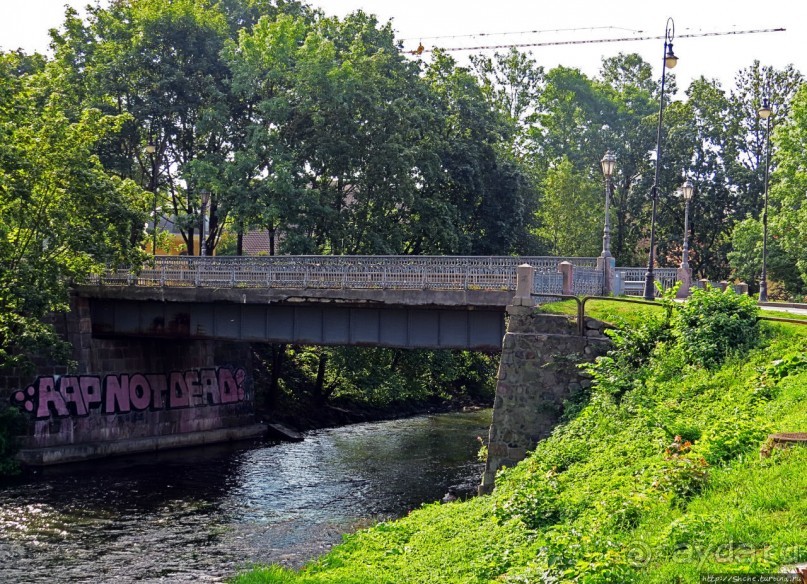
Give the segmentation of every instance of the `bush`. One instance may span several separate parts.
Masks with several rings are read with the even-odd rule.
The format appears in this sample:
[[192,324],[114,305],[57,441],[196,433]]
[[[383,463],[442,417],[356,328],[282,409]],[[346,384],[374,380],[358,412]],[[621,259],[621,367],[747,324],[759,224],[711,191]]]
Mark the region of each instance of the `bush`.
[[634,326],[606,331],[613,341],[613,349],[609,350],[606,356],[600,357],[592,364],[585,364],[580,366],[591,375],[598,391],[611,395],[618,399],[643,379],[636,371],[649,364],[659,344],[671,341],[671,329],[669,316],[660,317],[654,316]]
[[551,470],[543,476],[534,477],[528,484],[524,484],[510,498],[506,498],[495,506],[495,513],[498,519],[503,522],[513,519],[518,519],[531,529],[536,529],[556,523],[560,520],[563,514],[563,510],[558,498],[560,487],[558,483],[556,471]]
[[679,344],[688,362],[710,368],[720,365],[731,352],[744,352],[757,345],[759,338],[759,329],[757,325],[758,308],[752,297],[736,294],[730,288],[723,292],[714,288],[708,287],[704,289],[695,289],[689,300],[679,307],[673,319],[673,329]]

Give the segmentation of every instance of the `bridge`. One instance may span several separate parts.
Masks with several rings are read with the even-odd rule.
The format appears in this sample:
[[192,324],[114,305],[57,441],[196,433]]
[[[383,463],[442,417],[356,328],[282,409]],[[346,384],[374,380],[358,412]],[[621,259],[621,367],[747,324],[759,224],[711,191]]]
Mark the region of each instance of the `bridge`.
[[[47,464],[259,436],[266,428],[255,422],[255,390],[249,373],[252,369],[252,343],[285,343],[501,351],[501,364],[484,488],[490,488],[496,468],[516,461],[555,424],[558,405],[584,383],[575,360],[555,356],[578,355],[590,360],[603,349],[602,329],[588,318],[572,325],[565,316],[542,314],[532,310],[532,293],[549,302],[555,294],[598,295],[620,283],[643,280],[644,270],[598,267],[598,258],[519,257],[281,256],[273,257],[157,257],[142,268],[111,270],[73,288],[70,313],[54,316],[54,326],[72,344],[75,367],[43,361],[35,377],[7,378],[0,391],[29,416],[18,457],[30,464]],[[658,270],[657,277],[668,286],[675,278],[675,270]]]
[[[379,346],[405,348],[450,348],[499,351],[505,331],[504,310],[514,296],[517,266],[528,263],[534,270],[530,291],[551,302],[553,295],[596,295],[645,278],[643,268],[615,268],[609,288],[597,258],[513,256],[282,256],[260,257],[181,257],[158,256],[140,270],[120,269],[97,276],[75,291],[90,301],[94,337],[143,337],[200,340],[210,339],[307,344]],[[675,283],[676,269],[656,269],[656,276],[666,287]]]

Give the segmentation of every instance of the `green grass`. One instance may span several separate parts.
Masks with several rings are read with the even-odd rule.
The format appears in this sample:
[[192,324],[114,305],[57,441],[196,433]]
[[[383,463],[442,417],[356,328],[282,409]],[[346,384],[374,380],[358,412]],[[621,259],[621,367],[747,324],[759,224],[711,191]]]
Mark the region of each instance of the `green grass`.
[[768,309],[760,310],[760,316],[774,317],[779,318],[785,318],[799,320],[807,320],[807,314],[799,314],[773,310]]
[[[601,300],[588,300],[586,304],[586,315],[603,321],[615,324],[635,324],[642,321],[647,315],[658,314],[663,310],[663,306],[660,302],[656,306]],[[539,309],[543,312],[555,314],[564,314],[577,317],[577,303],[572,300],[565,300],[560,302],[549,303],[541,305]],[[807,314],[799,314],[767,309],[763,309],[759,311],[760,316],[801,320],[807,321]]]
[[[583,583],[670,582],[699,582],[699,573],[776,572],[780,566],[807,560],[807,447],[775,451],[766,459],[758,454],[767,434],[776,431],[807,431],[807,326],[767,324],[767,344],[711,370],[685,365],[676,350],[660,348],[652,364],[639,372],[634,387],[619,398],[598,391],[573,419],[561,426],[522,463],[499,474],[495,494],[465,502],[424,506],[401,520],[384,523],[346,537],[344,543],[298,572],[269,567],[235,577],[236,583],[476,583],[579,582]],[[623,313],[621,304],[612,318],[643,318]],[[613,308],[593,306],[602,315]],[[682,436],[681,447],[672,444],[677,434]]]
[[[585,305],[585,315],[614,324],[634,325],[642,321],[649,315],[661,314],[664,309],[663,304],[650,305],[604,300],[588,300]],[[539,306],[540,311],[553,314],[564,314],[577,317],[577,303],[573,300],[565,300],[563,301],[543,304]]]

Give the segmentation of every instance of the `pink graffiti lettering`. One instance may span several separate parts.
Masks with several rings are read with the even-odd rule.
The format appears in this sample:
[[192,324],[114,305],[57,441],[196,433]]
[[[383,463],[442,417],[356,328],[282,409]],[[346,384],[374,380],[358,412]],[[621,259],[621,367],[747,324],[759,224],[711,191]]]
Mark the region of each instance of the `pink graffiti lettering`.
[[151,400],[151,407],[156,410],[164,409],[166,406],[166,395],[168,391],[168,387],[165,375],[147,375],[146,377],[152,393]]
[[239,368],[220,367],[199,370],[173,371],[167,375],[153,374],[109,374],[102,377],[95,375],[69,376],[41,376],[25,389],[12,392],[10,402],[40,421],[49,418],[81,417],[94,414],[109,415],[126,414],[133,411],[204,407],[235,403],[246,400],[248,396],[246,389],[246,372]]
[[53,377],[44,377],[39,379],[38,388],[39,403],[36,412],[36,417],[40,419],[50,417],[51,413],[51,408],[53,408],[55,414],[60,417],[65,417],[69,415],[63,396],[55,389],[55,381]]
[[203,403],[210,405],[216,405],[221,403],[221,399],[218,378],[215,369],[203,369],[200,373],[200,384],[202,388]]
[[105,394],[104,411],[107,413],[126,413],[130,411],[129,387],[129,375],[123,374],[119,377],[112,375],[106,376],[104,380],[104,388]]
[[130,377],[129,382],[129,400],[132,408],[136,410],[144,410],[150,407],[152,398],[151,388],[145,376],[141,374],[135,374]]
[[77,416],[85,416],[88,412],[81,392],[79,378],[65,376],[58,379],[58,391],[63,397],[66,406],[72,415]]
[[188,407],[190,404],[190,396],[184,374],[181,372],[171,372],[170,379],[169,408],[175,408]]
[[220,390],[221,403],[233,403],[239,401],[238,386],[232,371],[225,369],[220,369],[218,378]]
[[94,408],[100,408],[102,400],[101,382],[101,378],[96,376],[81,376],[79,379],[81,394],[86,407],[87,411]]
[[199,381],[199,371],[187,371],[185,374],[185,380],[189,391],[191,407],[196,407],[202,404],[202,388]]

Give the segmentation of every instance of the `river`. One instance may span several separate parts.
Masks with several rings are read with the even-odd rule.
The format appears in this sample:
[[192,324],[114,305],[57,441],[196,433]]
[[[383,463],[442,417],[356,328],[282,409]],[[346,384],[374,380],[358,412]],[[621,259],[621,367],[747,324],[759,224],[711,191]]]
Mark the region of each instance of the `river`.
[[219,582],[251,564],[276,562],[295,567],[328,550],[343,534],[384,519],[401,516],[425,502],[439,500],[451,485],[467,495],[475,490],[483,468],[475,459],[479,446],[476,436],[487,436],[491,410],[360,424],[311,432],[302,443],[251,443],[185,450],[67,466],[30,476],[0,489],[0,582]]

